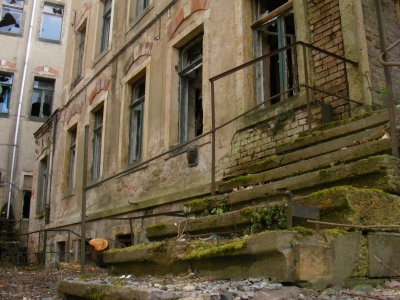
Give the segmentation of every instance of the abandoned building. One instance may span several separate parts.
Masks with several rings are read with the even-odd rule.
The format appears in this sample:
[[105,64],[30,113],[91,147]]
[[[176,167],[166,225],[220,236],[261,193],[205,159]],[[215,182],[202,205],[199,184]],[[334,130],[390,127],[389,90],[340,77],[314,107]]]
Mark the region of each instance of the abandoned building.
[[[0,185],[1,223],[11,223],[18,234],[27,233],[29,218],[34,217],[30,210],[32,191],[32,179],[33,167],[36,156],[34,147],[35,143],[33,133],[38,130],[60,104],[62,85],[62,78],[67,34],[70,10],[68,2],[63,0],[43,1],[25,1],[1,0],[0,5],[0,115]],[[1,245],[0,254],[0,259],[4,261],[3,253],[4,227],[1,226],[0,241]],[[26,249],[27,235],[18,238],[20,249]]]
[[[61,99],[62,106],[36,133],[34,179],[30,231],[45,230],[29,236],[32,253],[45,253],[47,266],[63,261],[79,261],[84,240],[99,238],[107,240],[110,248],[127,247],[187,235],[249,233],[269,224],[256,224],[249,218],[241,218],[241,210],[278,201],[292,192],[294,202],[320,207],[322,222],[351,222],[355,225],[394,224],[399,221],[397,205],[400,193],[398,177],[399,161],[391,151],[396,136],[389,138],[388,98],[398,104],[400,85],[393,84],[389,92],[381,57],[380,24],[375,0],[276,0],[181,0],[95,1],[72,1],[70,23],[74,30],[69,30]],[[346,194],[346,199],[380,190],[392,201],[379,212],[388,218],[348,218],[336,211],[332,204],[312,202],[312,193],[334,189]],[[380,8],[384,19],[386,45],[392,45],[400,36],[400,8],[398,0],[382,0]],[[327,273],[330,265],[309,274],[304,264],[293,273],[288,253],[283,267],[270,276],[283,280],[305,280]],[[105,252],[105,261],[123,272],[135,258],[141,262],[152,259],[125,254],[124,258]],[[392,82],[400,82],[399,68],[389,67]],[[397,62],[400,58],[399,51],[390,51],[385,60]],[[242,268],[248,276],[258,276],[256,268]],[[210,275],[227,276],[221,268]],[[135,266],[135,275],[145,270]],[[363,210],[354,210],[353,214],[359,216]],[[203,217],[191,219],[192,213]]]

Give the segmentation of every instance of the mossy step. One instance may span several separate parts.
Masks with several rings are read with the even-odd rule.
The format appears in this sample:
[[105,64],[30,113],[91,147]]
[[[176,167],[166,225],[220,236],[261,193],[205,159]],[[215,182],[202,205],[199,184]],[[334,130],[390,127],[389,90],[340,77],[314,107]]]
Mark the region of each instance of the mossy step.
[[276,147],[276,154],[282,154],[287,153],[299,149],[307,148],[313,145],[339,138],[349,134],[363,131],[388,123],[388,116],[387,111],[372,111],[346,119],[328,123],[319,126],[312,129],[309,135],[298,138],[292,142],[281,144]]
[[[280,161],[275,168],[258,173],[251,173],[247,175],[239,176],[230,180],[221,182],[218,187],[220,193],[226,193],[241,186],[245,187],[262,183],[275,182],[287,178],[322,169],[343,164],[347,164],[358,160],[379,154],[389,153],[391,148],[391,144],[390,140],[379,140],[367,143],[330,152],[320,156],[307,159],[307,154],[312,155],[312,148],[308,154],[307,149],[280,157]],[[264,169],[265,163],[259,166],[255,165],[254,169]],[[234,203],[234,200],[229,197],[228,203]],[[275,158],[273,163],[278,163],[279,158]],[[270,160],[267,164],[271,164]]]
[[[236,197],[249,200],[266,197],[271,194],[273,195],[279,192],[289,190],[298,195],[306,195],[325,188],[342,185],[349,185],[361,188],[374,188],[381,189],[389,193],[400,195],[400,160],[390,155],[376,155],[347,164],[335,166],[307,173],[292,177],[287,177],[281,180],[270,182],[260,186],[256,186],[250,189],[239,191],[229,195],[230,201],[237,201]],[[260,180],[262,175],[248,175],[230,182],[220,185],[218,190],[222,193],[231,191],[234,186],[242,185],[244,186],[257,184]]]

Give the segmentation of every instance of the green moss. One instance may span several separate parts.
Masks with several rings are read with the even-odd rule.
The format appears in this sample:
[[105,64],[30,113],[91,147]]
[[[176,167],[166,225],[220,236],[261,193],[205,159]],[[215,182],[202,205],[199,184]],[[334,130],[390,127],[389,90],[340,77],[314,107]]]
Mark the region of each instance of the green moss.
[[305,235],[311,235],[315,233],[315,231],[313,229],[307,228],[300,226],[295,226],[297,227],[293,227],[292,230],[300,234]]
[[262,160],[255,163],[254,162],[254,166],[261,166],[268,163],[273,162],[274,162],[274,159],[278,158],[276,157],[278,156],[274,155],[272,156],[271,156],[267,158]]
[[346,235],[350,234],[351,233],[343,229],[338,228],[334,228],[332,229],[326,229],[322,232],[324,232],[324,234],[333,236]]
[[357,278],[362,278],[367,276],[368,272],[368,253],[367,242],[367,238],[363,236],[361,236],[359,245],[359,249],[358,256],[355,263],[351,277]]
[[121,252],[132,251],[140,249],[147,248],[150,250],[155,250],[164,246],[165,242],[153,242],[155,243],[140,244],[128,247],[118,249],[116,248],[110,249],[104,252],[108,254]]
[[332,170],[328,169],[320,169],[318,173],[319,177],[325,178],[330,176],[333,172]]
[[187,213],[199,211],[201,216],[217,215],[225,212],[227,208],[226,205],[229,199],[229,194],[222,194],[224,195],[219,195],[207,197],[199,199],[195,199],[184,204],[184,212]]
[[84,294],[84,298],[86,298],[90,300],[103,300],[106,295],[105,293],[100,290],[97,289],[93,287],[91,287],[89,291],[88,291]]
[[294,121],[295,115],[295,111],[293,110],[289,110],[291,111],[287,111],[280,114],[276,117],[274,122],[274,126],[272,129],[272,134],[275,135],[284,128],[284,124],[285,122],[288,118],[292,118],[292,121]]
[[229,255],[234,253],[246,247],[249,237],[241,239],[240,239],[218,246],[202,246],[205,248],[200,248],[195,249],[189,253],[186,257],[187,260],[191,260],[200,259],[208,257],[217,257]]
[[125,281],[124,280],[120,280],[116,282],[113,284],[116,286],[124,286],[125,285]]
[[151,224],[153,225],[148,226],[148,228],[159,231],[161,231],[165,229],[166,229],[167,224],[163,222],[158,222],[160,223]]
[[84,274],[80,274],[79,273],[78,278],[83,280],[88,279],[88,276]]
[[265,205],[265,204],[245,209],[241,211],[241,215],[245,217],[250,219],[251,225],[245,230],[244,234],[253,234],[265,230],[281,230],[287,228],[287,202],[277,202]]
[[250,185],[248,184],[252,183],[252,176],[250,175],[245,175],[243,176],[239,176],[227,181],[222,184],[224,185],[236,186],[235,187]]

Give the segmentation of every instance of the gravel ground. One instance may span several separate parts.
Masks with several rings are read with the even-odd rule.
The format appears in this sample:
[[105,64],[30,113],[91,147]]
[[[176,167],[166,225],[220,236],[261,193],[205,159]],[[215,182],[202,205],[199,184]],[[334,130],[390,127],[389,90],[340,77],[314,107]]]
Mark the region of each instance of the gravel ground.
[[328,288],[319,293],[311,290],[283,286],[279,283],[272,283],[259,278],[243,280],[213,280],[209,278],[200,278],[193,273],[183,276],[172,276],[156,277],[150,276],[138,278],[129,275],[117,276],[109,276],[106,270],[95,267],[87,267],[85,271],[87,276],[80,276],[80,265],[64,265],[62,270],[52,269],[34,270],[30,271],[11,268],[0,269],[0,299],[47,300],[58,300],[65,299],[58,295],[56,288],[58,280],[64,278],[71,280],[78,280],[92,283],[123,286],[130,285],[143,289],[157,289],[168,292],[173,292],[182,299],[239,300],[299,299],[314,299],[333,300],[340,299],[344,300],[353,299],[400,299],[400,283],[396,281],[388,282],[381,287],[374,288],[366,285],[360,285],[351,290],[340,289],[333,287]]

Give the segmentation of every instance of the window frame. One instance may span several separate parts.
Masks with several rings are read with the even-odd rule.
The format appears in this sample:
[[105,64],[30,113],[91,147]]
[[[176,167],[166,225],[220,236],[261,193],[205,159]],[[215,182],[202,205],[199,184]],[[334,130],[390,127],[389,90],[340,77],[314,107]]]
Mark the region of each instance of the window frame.
[[[16,22],[17,21],[13,15],[12,16],[11,12],[18,13],[19,15],[19,22],[21,23],[15,23],[14,27],[15,28],[19,28],[17,32],[11,32],[11,27],[7,30],[2,30],[0,27],[0,33],[21,34],[22,26],[23,13],[25,1],[20,1],[15,3],[20,3],[20,5],[14,5],[10,3],[5,3],[6,1],[11,2],[11,1],[6,0],[2,0],[2,5],[0,15],[0,19],[2,20],[4,19],[3,14],[4,11],[8,10],[15,22]],[[9,24],[12,25],[13,23]],[[17,25],[19,26],[15,26],[15,25]]]
[[99,178],[100,178],[101,168],[101,157],[103,129],[104,115],[104,107],[101,107],[100,109],[95,112],[94,111],[93,142],[92,140],[93,146],[92,165],[91,176],[91,180],[95,180]]
[[[144,76],[131,85],[131,98],[129,108],[130,112],[129,127],[129,140],[128,163],[134,163],[142,158],[143,136],[144,105],[146,94],[146,76]],[[134,113],[139,110],[142,113],[139,115]],[[143,90],[143,95],[140,94],[142,88]]]
[[136,0],[136,12],[135,16],[137,17],[138,16],[150,6],[150,0]]
[[102,3],[104,3],[102,19],[102,31],[100,49],[100,53],[102,53],[107,49],[109,45],[110,33],[111,25],[112,5],[112,0],[107,0]]
[[[179,55],[179,69],[178,73],[179,77],[179,119],[178,130],[179,142],[185,142],[192,139],[197,136],[201,135],[203,133],[197,133],[196,128],[200,120],[197,120],[196,111],[196,103],[190,103],[190,98],[188,94],[189,88],[189,81],[188,76],[198,69],[202,68],[203,60],[203,33],[202,33],[181,48]],[[201,56],[193,58],[193,61],[188,60],[188,50],[193,49],[201,43]],[[203,124],[203,103],[201,103],[201,124]],[[190,124],[191,119],[190,114],[195,115],[191,117],[194,118],[194,125]],[[189,127],[193,127],[192,131],[189,130]],[[202,77],[201,79],[201,85],[203,84]],[[202,127],[201,132],[204,131]],[[202,100],[202,93],[201,98]]]
[[[61,40],[63,25],[64,10],[64,6],[50,3],[44,3],[43,8],[42,17],[39,35],[39,38],[43,40],[49,41],[60,42]],[[47,16],[59,19],[60,17],[61,19],[61,23],[56,25],[59,26],[59,35],[57,39],[42,36],[44,21]],[[61,10],[61,15],[56,14],[54,11],[55,8],[60,8]],[[47,7],[51,7],[53,11],[53,13],[46,12],[45,9]]]
[[[3,110],[5,108],[0,109],[0,114],[4,115],[8,115],[10,110],[10,103],[12,92],[13,78],[13,74],[0,73],[0,79],[3,75],[5,77],[9,77],[11,81],[11,83],[4,83],[0,81],[0,96],[2,99],[3,91],[3,86],[9,87],[9,93],[7,99],[7,105],[5,113]],[[4,105],[4,101],[4,99],[2,103],[3,103],[2,108]]]
[[[50,117],[51,116],[54,99],[55,85],[55,80],[46,78],[36,77],[34,78],[33,87],[31,101],[30,117],[36,117],[46,119]],[[36,92],[41,92],[40,102],[39,115],[33,115],[33,105],[38,102],[34,102],[35,91]],[[46,95],[50,95],[51,93],[51,101],[49,109],[49,113],[47,117],[43,114],[44,106],[45,102],[46,104]],[[40,87],[38,83],[39,87],[35,87],[36,82],[45,82],[52,83],[52,88]]]
[[78,57],[77,66],[77,79],[79,79],[81,78],[83,74],[84,64],[85,44],[86,38],[86,26],[84,26],[79,32],[79,40],[77,52]]
[[69,147],[69,156],[68,177],[68,187],[71,191],[74,187],[74,183],[75,175],[74,177],[75,172],[76,152],[77,132],[77,128],[75,128],[69,131],[70,146]]

